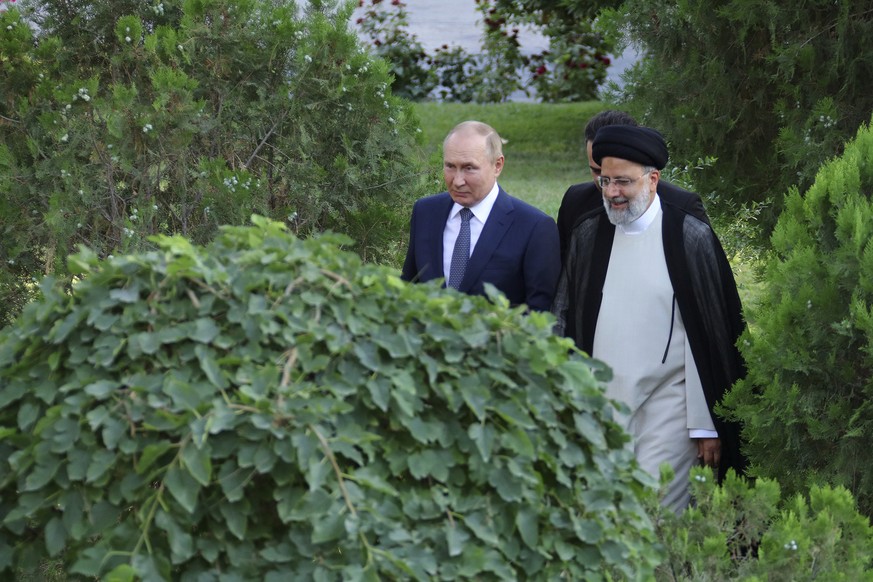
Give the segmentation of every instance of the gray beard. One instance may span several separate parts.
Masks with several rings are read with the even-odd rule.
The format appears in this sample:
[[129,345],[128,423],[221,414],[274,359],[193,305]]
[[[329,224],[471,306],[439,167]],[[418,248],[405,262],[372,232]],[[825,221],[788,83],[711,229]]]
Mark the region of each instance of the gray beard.
[[623,210],[618,210],[613,208],[605,196],[603,198],[604,205],[608,218],[613,225],[626,225],[631,223],[644,214],[648,207],[650,202],[650,190],[647,185],[644,193],[643,191],[637,196],[631,199],[624,199],[629,201],[628,207]]

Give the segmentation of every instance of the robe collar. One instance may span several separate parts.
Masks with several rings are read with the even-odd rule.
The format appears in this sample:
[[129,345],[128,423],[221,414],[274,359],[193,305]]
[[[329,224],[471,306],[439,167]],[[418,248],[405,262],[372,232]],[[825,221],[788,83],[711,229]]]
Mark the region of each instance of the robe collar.
[[654,221],[661,209],[661,205],[659,197],[656,193],[651,203],[646,211],[638,218],[632,222],[626,225],[618,225],[617,227],[623,234],[630,235],[637,235],[645,232]]

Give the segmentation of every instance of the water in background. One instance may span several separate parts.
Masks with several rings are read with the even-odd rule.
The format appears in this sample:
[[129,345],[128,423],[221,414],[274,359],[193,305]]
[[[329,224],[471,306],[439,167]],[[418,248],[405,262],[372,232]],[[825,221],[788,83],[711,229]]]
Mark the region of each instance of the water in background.
[[[473,54],[479,51],[481,46],[483,25],[474,0],[405,0],[409,23],[409,32],[418,38],[428,53],[443,45],[456,45]],[[522,51],[526,54],[538,53],[548,48],[548,39],[535,31],[521,27],[519,35]],[[607,73],[607,82],[612,81],[620,84],[620,76],[623,71],[633,64],[637,57],[633,50],[629,50],[622,54],[610,57],[612,62]],[[353,22],[364,13],[358,8],[353,16]],[[518,100],[525,100],[524,96],[520,95]]]

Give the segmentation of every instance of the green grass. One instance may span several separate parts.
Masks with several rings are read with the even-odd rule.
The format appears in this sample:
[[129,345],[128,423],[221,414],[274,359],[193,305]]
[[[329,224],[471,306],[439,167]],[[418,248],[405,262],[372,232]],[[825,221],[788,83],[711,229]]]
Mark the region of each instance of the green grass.
[[[416,103],[413,107],[420,120],[424,141],[424,154],[428,156],[435,172],[441,167],[441,143],[448,131],[459,122],[472,119],[482,121],[494,127],[508,143],[504,146],[505,166],[498,182],[511,194],[536,206],[551,216],[556,218],[562,197],[568,186],[591,179],[584,153],[584,127],[590,117],[606,107],[603,103],[593,101],[571,104],[509,103],[494,104]],[[762,284],[752,265],[739,256],[732,263],[743,305],[754,305],[761,295]],[[440,181],[434,185],[433,193],[444,190],[444,184]]]
[[[442,140],[451,128],[459,122],[473,119],[487,123],[496,129],[504,140],[505,167],[498,181],[507,192],[538,207],[554,218],[567,186],[590,179],[584,152],[584,127],[590,117],[604,108],[603,103],[592,101],[579,103],[559,104],[526,103],[474,104],[448,103],[415,103],[414,109],[420,120],[425,142],[425,153],[437,167],[440,163]],[[442,183],[434,192],[444,189]]]

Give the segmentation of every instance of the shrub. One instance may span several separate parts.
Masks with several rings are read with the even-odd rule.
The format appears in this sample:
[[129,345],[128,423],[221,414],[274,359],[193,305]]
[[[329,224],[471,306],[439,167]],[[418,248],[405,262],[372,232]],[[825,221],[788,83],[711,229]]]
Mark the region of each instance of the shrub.
[[822,162],[838,153],[873,110],[873,94],[862,80],[873,76],[873,13],[867,0],[848,0],[835,4],[830,0],[769,2],[692,0],[680,3],[664,0],[627,0],[600,21],[609,22],[614,38],[626,33],[626,41],[639,49],[641,57],[611,96],[647,124],[662,130],[671,142],[671,158],[691,161],[702,155],[717,157],[718,163],[702,172],[697,182],[701,192],[716,192],[722,200],[742,203],[763,202],[774,194],[780,196],[762,217],[764,238],[769,237],[783,204],[781,197],[793,184],[804,190],[810,186]]
[[509,307],[503,296],[469,297],[431,285],[408,285],[387,267],[368,264],[337,246],[350,241],[335,234],[299,241],[277,223],[254,217],[255,227],[225,227],[206,249],[179,237],[156,237],[157,250],[101,260],[88,250],[69,259],[79,280],[68,295],[46,280],[42,299],[29,305],[13,325],[0,332],[0,459],[0,563],[0,571],[31,568],[47,555],[64,561],[70,573],[92,577],[191,580],[222,578],[275,580],[470,579],[491,580],[598,579],[609,567],[630,577],[651,573],[656,560],[651,525],[641,502],[650,492],[594,374],[595,364],[551,332],[553,317]]
[[851,493],[843,487],[813,487],[806,496],[799,494],[783,499],[778,482],[762,478],[751,484],[731,471],[721,485],[717,485],[709,468],[695,468],[690,475],[694,505],[679,516],[658,507],[657,531],[659,539],[666,549],[667,559],[656,570],[656,579],[665,582],[700,580],[726,581],[757,580],[800,582],[805,580],[852,581],[873,579],[873,531],[867,518],[859,514]]
[[0,14],[0,87],[0,180],[3,245],[0,249],[0,325],[9,321],[35,281],[47,273],[64,274],[66,256],[83,243],[102,256],[147,248],[149,235],[179,233],[199,243],[209,241],[220,224],[243,224],[253,211],[287,223],[300,236],[332,229],[352,236],[366,260],[400,263],[395,244],[404,237],[411,203],[418,195],[420,165],[415,150],[416,121],[408,105],[391,94],[387,65],[362,51],[355,34],[347,29],[351,8],[336,12],[316,1],[304,12],[287,3],[264,0],[164,0],[159,3],[90,0],[73,5],[63,0],[42,0],[23,13],[14,7]]
[[873,204],[868,194],[873,190],[873,132],[866,126],[859,130],[856,139],[847,144],[843,155],[823,165],[812,187],[804,194],[793,187],[771,238],[773,253],[765,273],[766,286],[758,306],[751,311],[755,323],[740,342],[749,371],[748,377],[733,388],[724,401],[731,415],[744,423],[743,435],[754,474],[775,478],[791,492],[800,492],[814,484],[843,484],[854,494],[863,513],[873,515],[873,456],[868,442],[873,436],[873,376],[873,219]]

